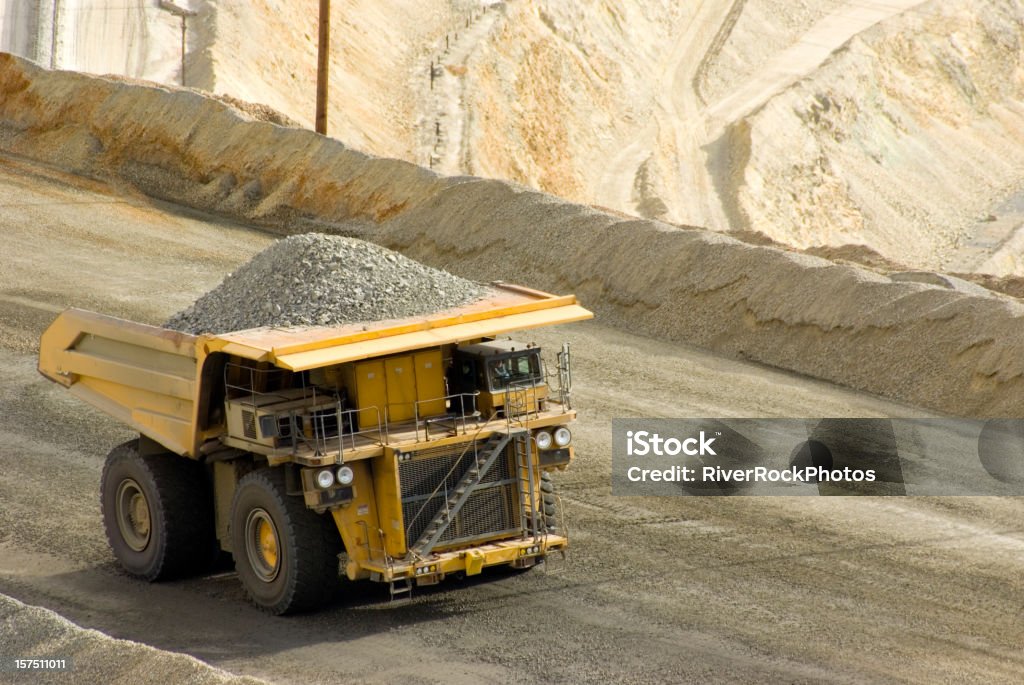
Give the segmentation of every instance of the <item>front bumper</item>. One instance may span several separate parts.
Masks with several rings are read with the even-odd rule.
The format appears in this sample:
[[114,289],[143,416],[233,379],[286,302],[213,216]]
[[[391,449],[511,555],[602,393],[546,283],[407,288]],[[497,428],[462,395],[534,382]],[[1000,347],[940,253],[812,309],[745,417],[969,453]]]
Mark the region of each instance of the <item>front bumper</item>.
[[463,573],[468,576],[478,574],[488,566],[510,565],[519,568],[527,568],[540,562],[549,553],[563,551],[568,548],[568,538],[560,535],[548,534],[537,539],[531,538],[490,543],[466,549],[435,553],[424,559],[412,562],[401,560],[388,564],[369,562],[361,565],[351,560],[346,570],[349,579],[365,578],[368,571],[372,581],[389,582],[412,580],[418,585],[430,585],[438,583],[450,574]]

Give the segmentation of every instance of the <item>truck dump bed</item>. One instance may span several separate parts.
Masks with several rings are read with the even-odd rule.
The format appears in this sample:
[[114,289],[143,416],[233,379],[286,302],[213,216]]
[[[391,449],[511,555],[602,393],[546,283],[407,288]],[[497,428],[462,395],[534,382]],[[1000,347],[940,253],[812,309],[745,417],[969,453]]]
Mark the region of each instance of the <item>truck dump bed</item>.
[[371,322],[337,327],[261,328],[220,334],[195,336],[77,309],[63,311],[44,333],[41,339],[39,369],[44,376],[67,387],[72,393],[176,453],[194,458],[213,427],[202,425],[211,399],[210,387],[214,378],[206,361],[213,355],[226,354],[292,371],[299,371],[442,344],[467,341],[514,331],[592,318],[592,314],[577,303],[574,295],[558,296],[518,286],[494,283],[494,293],[476,302],[423,317]]

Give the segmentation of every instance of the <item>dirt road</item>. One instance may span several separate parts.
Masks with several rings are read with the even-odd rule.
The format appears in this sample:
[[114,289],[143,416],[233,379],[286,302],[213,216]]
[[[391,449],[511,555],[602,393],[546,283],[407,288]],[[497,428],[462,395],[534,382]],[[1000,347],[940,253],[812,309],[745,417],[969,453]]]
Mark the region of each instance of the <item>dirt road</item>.
[[690,18],[664,62],[653,70],[660,75],[661,86],[646,127],[634,131],[631,139],[623,140],[603,171],[598,185],[601,201],[612,208],[644,214],[634,201],[636,182],[643,165],[659,148],[675,150],[676,159],[669,183],[668,211],[660,219],[728,231],[731,217],[739,211],[728,204],[734,199],[720,195],[722,183],[716,185],[714,178],[728,172],[726,161],[711,153],[727,127],[740,121],[798,80],[811,73],[854,36],[894,16],[922,4],[922,0],[883,0],[867,5],[855,2],[846,3],[814,24],[788,48],[766,60],[746,81],[713,103],[703,103],[698,86],[709,64],[714,61],[743,9],[743,2],[697,2]]
[[792,46],[773,57],[743,84],[717,102],[708,107],[705,113],[712,138],[719,136],[723,126],[737,121],[763,105],[772,97],[793,83],[809,74],[838,49],[858,34],[894,16],[923,4],[923,0],[880,0],[869,4],[848,2],[823,18],[796,40]]
[[1022,609],[1024,602],[1024,533],[1019,502],[1005,498],[752,498],[628,499],[610,496],[610,419],[619,416],[922,416],[920,411],[816,381],[616,331],[594,321],[534,336],[544,346],[566,338],[573,343],[580,420],[576,432],[579,459],[558,481],[567,506],[574,546],[568,560],[526,573],[498,573],[417,593],[410,605],[390,608],[384,587],[351,584],[342,603],[313,616],[273,619],[248,606],[232,573],[153,586],[127,579],[118,571],[102,534],[97,491],[103,456],[128,433],[37,375],[33,343],[56,309],[75,304],[143,321],[159,322],[272,240],[262,233],[10,158],[0,158],[0,229],[5,247],[0,276],[0,361],[5,369],[0,396],[0,593],[53,610],[89,628],[197,657],[224,669],[280,682],[755,682],[1019,682],[1024,672]]

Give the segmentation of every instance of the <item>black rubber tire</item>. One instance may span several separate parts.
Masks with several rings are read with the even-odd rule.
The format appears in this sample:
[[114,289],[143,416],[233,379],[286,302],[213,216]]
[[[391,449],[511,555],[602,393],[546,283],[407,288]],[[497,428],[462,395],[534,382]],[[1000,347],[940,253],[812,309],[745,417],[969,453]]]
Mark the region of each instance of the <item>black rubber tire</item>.
[[[205,572],[211,567],[217,552],[211,487],[202,465],[190,459],[171,453],[142,456],[138,454],[138,440],[132,440],[115,448],[108,454],[101,478],[101,506],[106,534],[114,555],[129,574],[150,581],[178,578]],[[128,485],[145,498],[143,504],[148,511],[148,531],[141,549],[136,549],[129,543],[118,524],[118,499],[123,484]]]
[[556,521],[557,509],[556,503],[555,486],[551,474],[545,471],[541,473],[542,511],[544,515],[545,527],[548,533],[557,533]]
[[[339,556],[343,547],[337,528],[329,515],[320,515],[307,508],[302,497],[286,495],[283,468],[266,468],[246,474],[238,483],[232,505],[230,534],[236,569],[250,600],[260,609],[275,615],[307,611],[329,604],[337,595],[339,584]],[[249,515],[259,510],[268,515],[276,531],[276,552],[278,556],[275,576],[270,580],[262,579],[250,559],[246,544]]]

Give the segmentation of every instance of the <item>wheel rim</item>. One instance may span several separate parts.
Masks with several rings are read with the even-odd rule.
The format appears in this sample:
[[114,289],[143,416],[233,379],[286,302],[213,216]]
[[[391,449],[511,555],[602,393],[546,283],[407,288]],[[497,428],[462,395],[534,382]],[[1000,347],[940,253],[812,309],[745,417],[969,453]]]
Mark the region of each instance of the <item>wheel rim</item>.
[[151,515],[147,499],[142,489],[135,480],[129,478],[123,480],[118,487],[116,498],[116,515],[118,527],[123,540],[133,550],[137,552],[143,551],[149,543],[151,536]]
[[265,582],[271,582],[277,577],[280,566],[279,537],[277,529],[270,515],[263,508],[256,508],[249,513],[246,523],[246,551],[250,566],[258,578]]

